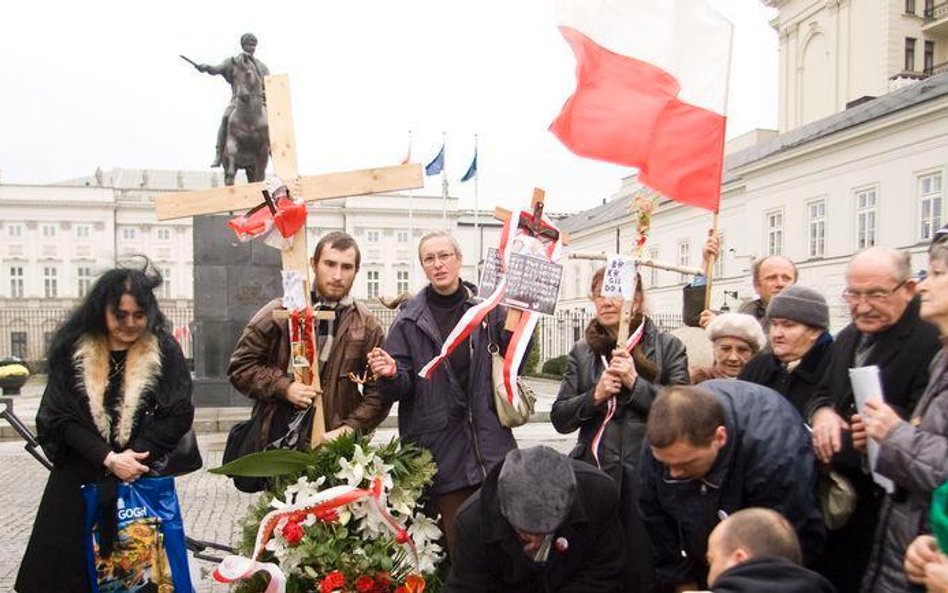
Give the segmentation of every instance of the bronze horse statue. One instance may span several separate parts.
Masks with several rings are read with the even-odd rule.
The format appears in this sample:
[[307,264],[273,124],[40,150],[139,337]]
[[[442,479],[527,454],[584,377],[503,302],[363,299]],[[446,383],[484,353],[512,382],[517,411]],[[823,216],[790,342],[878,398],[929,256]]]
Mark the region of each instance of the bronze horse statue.
[[221,156],[221,165],[224,170],[225,185],[233,185],[237,170],[243,168],[250,183],[264,180],[269,154],[269,138],[263,79],[252,59],[238,59],[234,60],[233,80],[232,85],[234,90],[233,109],[227,118],[226,137]]

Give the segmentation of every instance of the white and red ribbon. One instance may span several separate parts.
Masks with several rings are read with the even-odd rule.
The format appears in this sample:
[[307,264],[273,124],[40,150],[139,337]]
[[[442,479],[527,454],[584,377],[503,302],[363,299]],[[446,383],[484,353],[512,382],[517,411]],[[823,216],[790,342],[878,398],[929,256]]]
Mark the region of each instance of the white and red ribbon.
[[363,500],[367,500],[374,511],[393,534],[397,542],[408,547],[416,573],[418,569],[417,549],[406,529],[390,514],[385,506],[382,479],[378,477],[373,480],[373,486],[371,490],[360,489],[352,486],[336,486],[320,492],[302,502],[272,511],[262,519],[256,537],[252,558],[231,555],[224,558],[213,573],[214,580],[225,584],[250,578],[257,572],[263,570],[268,572],[271,576],[270,584],[265,593],[285,593],[286,578],[281,568],[275,563],[264,563],[257,560],[263,552],[267,543],[271,538],[280,520],[298,513],[317,514]]
[[[606,413],[591,443],[592,454],[596,462],[597,467],[601,469],[601,465],[599,457],[599,447],[606,428],[614,415],[617,407],[616,398],[612,396],[607,402],[607,408]],[[640,341],[644,333],[645,323],[644,317],[639,325],[626,342],[625,349],[630,353]],[[603,365],[603,373],[609,364],[604,355],[600,355]]]
[[[445,340],[440,352],[418,372],[421,377],[429,379],[435,370],[473,331],[483,320],[501,301],[505,295],[507,284],[507,270],[511,254],[507,248],[511,238],[518,236],[531,236],[528,231],[516,225],[522,215],[533,216],[529,211],[510,214],[503,227],[499,248],[499,252],[502,265],[502,275],[492,293],[482,302],[468,310]],[[531,311],[522,311],[520,319],[513,333],[504,357],[503,374],[506,395],[509,403],[516,407],[521,404],[520,391],[517,387],[519,369],[535,327],[539,320],[541,314]],[[562,243],[559,238],[545,246],[545,254],[548,261],[555,263],[559,260],[562,250]],[[541,220],[545,226],[556,229],[555,225],[544,216]]]

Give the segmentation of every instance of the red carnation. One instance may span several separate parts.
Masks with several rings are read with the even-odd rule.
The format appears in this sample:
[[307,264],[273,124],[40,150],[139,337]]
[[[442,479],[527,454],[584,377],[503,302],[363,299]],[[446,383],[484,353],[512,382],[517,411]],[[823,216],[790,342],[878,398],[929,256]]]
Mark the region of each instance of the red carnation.
[[299,543],[304,535],[304,529],[297,523],[293,522],[289,522],[283,527],[282,534],[289,545],[294,546]]
[[375,587],[375,582],[370,576],[362,575],[357,578],[355,582],[355,586],[356,590],[360,593],[370,593]]
[[323,509],[317,510],[315,514],[318,519],[326,523],[332,523],[337,522],[339,518],[338,514],[335,509],[330,508],[328,509]]
[[330,573],[323,579],[320,585],[321,593],[330,593],[333,591],[341,589],[345,583],[345,577],[343,573],[337,570]]
[[409,536],[406,530],[399,530],[395,537],[395,541],[399,544],[406,544],[409,540]]
[[391,580],[390,573],[382,571],[384,572],[378,572],[375,576],[375,580],[380,584],[385,587],[389,587]]

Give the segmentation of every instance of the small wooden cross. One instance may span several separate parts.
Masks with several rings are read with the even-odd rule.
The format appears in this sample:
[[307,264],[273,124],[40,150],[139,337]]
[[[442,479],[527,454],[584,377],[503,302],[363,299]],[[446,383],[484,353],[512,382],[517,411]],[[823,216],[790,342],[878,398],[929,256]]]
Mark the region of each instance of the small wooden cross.
[[[287,184],[293,198],[310,202],[364,194],[412,189],[424,186],[421,165],[413,164],[312,176],[299,176],[298,172],[288,75],[265,76],[270,146],[274,173]],[[157,197],[155,206],[157,221],[198,215],[248,209],[260,203],[265,183],[259,182],[236,186],[225,186],[203,191],[184,192]],[[309,258],[304,225],[294,234],[291,247],[282,250],[282,269],[298,271],[303,280],[306,303],[310,307]],[[308,374],[294,365],[294,378],[315,386],[320,393],[313,401],[314,413],[310,443],[313,448],[319,445],[325,430],[317,354]]]
[[[531,203],[532,216],[521,213],[518,220],[518,228],[526,229],[530,235],[541,240],[554,241],[561,239],[564,245],[569,245],[569,238],[567,234],[552,227],[542,221],[542,215],[544,207],[545,191],[534,187]],[[518,309],[509,308],[505,323],[505,329],[513,331],[519,321],[521,313]],[[506,222],[512,215],[511,211],[495,206],[494,218]]]

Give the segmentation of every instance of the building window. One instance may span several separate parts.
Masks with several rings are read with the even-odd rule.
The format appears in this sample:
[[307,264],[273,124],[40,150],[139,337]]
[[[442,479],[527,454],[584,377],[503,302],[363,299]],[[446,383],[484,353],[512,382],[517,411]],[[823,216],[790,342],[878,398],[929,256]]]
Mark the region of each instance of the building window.
[[934,45],[935,45],[934,41],[925,41],[924,50],[924,57],[923,55],[924,63],[923,70],[924,74],[931,76],[933,74],[934,64],[934,54],[935,50]]
[[27,333],[22,331],[14,331],[10,333],[11,355],[24,360],[28,358],[27,353]]
[[930,240],[941,226],[942,216],[942,174],[939,172],[918,177],[918,184],[920,208],[920,221],[921,225],[919,239],[924,240]]
[[367,272],[367,298],[378,298],[380,289],[379,276],[379,270],[371,270]]
[[22,236],[22,225],[16,224],[12,224],[8,226],[8,236],[12,238],[18,238]]
[[10,298],[24,298],[24,268],[21,266],[15,266],[10,268]]
[[765,213],[766,228],[767,234],[767,255],[778,255],[782,254],[783,229],[783,212],[779,210]]
[[[684,267],[690,266],[690,240],[678,241],[678,265]],[[688,274],[681,273],[679,276],[679,282],[687,282],[689,277]]]
[[135,228],[123,228],[122,233],[123,239],[128,240],[135,240],[136,236]]
[[163,267],[158,269],[162,277],[162,284],[159,286],[158,297],[168,299],[173,298],[172,291],[172,282],[171,267]]
[[86,239],[90,237],[91,233],[91,229],[89,225],[77,225],[75,228],[75,232],[76,238],[81,239]]
[[379,240],[379,231],[375,230],[367,231],[367,241],[371,243],[377,243]]
[[56,235],[56,225],[42,225],[41,233],[44,238],[54,238]]
[[409,235],[408,231],[398,231],[396,235],[398,243],[408,243],[409,239]]
[[908,14],[914,15],[915,13],[915,0],[906,0],[905,5],[905,13]]
[[171,238],[171,230],[167,228],[159,228],[157,231],[157,237],[159,241],[169,241]]
[[925,0],[924,7],[924,16],[927,20],[934,17],[934,4],[935,4],[934,0]]
[[915,67],[915,49],[916,39],[907,37],[905,40],[904,72],[913,72]]
[[[659,279],[658,275],[659,271],[658,268],[650,267],[649,270],[649,287],[653,287],[658,285]],[[659,256],[659,249],[656,247],[654,247],[649,250],[649,257],[653,260],[658,260]]]
[[91,286],[92,280],[92,272],[91,267],[83,266],[77,268],[78,297],[82,298],[86,296]]
[[57,269],[54,267],[44,267],[44,294],[45,298],[55,298],[58,296],[57,273]]
[[409,291],[409,272],[406,270],[398,270],[396,278],[397,282],[397,293],[399,294]]
[[857,249],[862,249],[876,245],[876,208],[877,202],[876,189],[871,189],[857,191],[856,198],[857,232]]
[[822,199],[808,203],[807,207],[808,243],[808,255],[810,258],[821,257],[825,256],[826,212],[826,201]]

